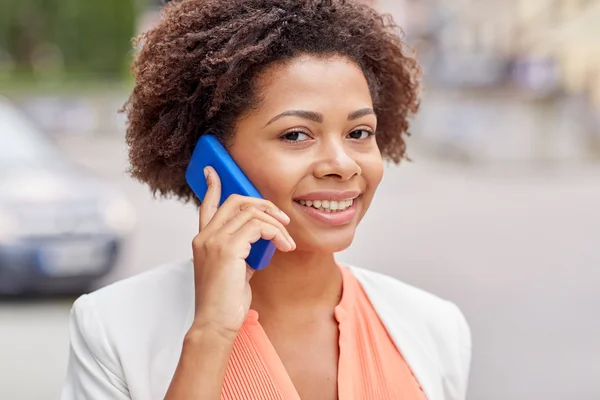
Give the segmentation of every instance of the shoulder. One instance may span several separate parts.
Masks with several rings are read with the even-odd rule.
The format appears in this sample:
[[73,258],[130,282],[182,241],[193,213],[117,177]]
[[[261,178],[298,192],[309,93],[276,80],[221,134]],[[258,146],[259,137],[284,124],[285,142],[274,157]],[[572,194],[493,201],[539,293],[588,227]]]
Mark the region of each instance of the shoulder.
[[77,299],[73,307],[73,312],[82,317],[86,313],[100,321],[109,335],[113,333],[117,336],[126,337],[128,332],[134,332],[145,327],[159,327],[165,323],[176,324],[184,324],[186,318],[193,314],[193,267],[191,261],[183,261],[158,267],[132,277],[116,282]]
[[403,282],[388,275],[353,266],[347,267],[362,285],[371,300],[387,303],[394,312],[400,313],[405,317],[439,329],[449,328],[455,325],[467,325],[464,315],[455,304],[426,291]]
[[175,262],[153,268],[147,271],[105,286],[87,295],[86,296],[109,307],[117,305],[121,307],[125,306],[127,309],[128,304],[134,306],[144,301],[155,302],[162,302],[171,295],[180,294],[187,289],[191,294],[193,289],[193,267],[191,259],[183,261]]
[[[82,296],[75,301],[71,311],[70,334],[71,347],[67,379],[62,398],[161,398],[164,394],[177,363],[185,333],[191,323],[194,311],[193,270],[191,260],[163,266],[107,286],[92,293]],[[86,390],[92,390],[104,395],[92,396]],[[82,385],[92,379],[96,385]]]
[[466,392],[471,358],[471,331],[465,317],[459,308],[452,302],[441,298],[424,290],[415,287],[389,276],[357,267],[349,266],[348,268],[360,283],[380,318],[388,328],[392,337],[396,332],[396,338],[399,342],[398,333],[411,336],[422,346],[428,357],[434,359],[435,363],[446,379],[450,391],[457,394],[455,398],[462,398]]
[[193,318],[194,307],[193,266],[191,260],[168,264],[114,283],[79,298],[75,301],[71,313],[71,326],[81,334],[90,350],[99,357],[105,356],[113,361],[130,362],[141,361],[140,354],[150,363],[150,358],[159,353],[164,354],[167,349],[178,352],[177,346],[182,340]]

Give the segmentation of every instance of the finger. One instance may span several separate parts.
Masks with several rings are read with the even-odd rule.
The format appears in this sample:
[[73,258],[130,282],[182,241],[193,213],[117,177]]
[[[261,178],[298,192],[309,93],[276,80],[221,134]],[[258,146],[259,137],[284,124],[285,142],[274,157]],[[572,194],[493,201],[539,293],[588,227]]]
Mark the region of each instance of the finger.
[[236,232],[230,236],[230,242],[232,246],[236,247],[255,243],[260,239],[270,240],[280,251],[288,252],[294,249],[292,245],[278,228],[272,225],[256,219],[251,219]]
[[213,218],[218,210],[221,196],[221,181],[216,171],[212,167],[208,166],[204,170],[208,188],[204,200],[200,207],[200,230],[204,229]]
[[271,216],[265,213],[265,212],[253,207],[248,207],[243,211],[238,213],[223,226],[223,231],[228,234],[232,235],[236,232],[249,221],[253,219],[256,219],[268,224],[272,225],[281,231],[282,234],[295,250],[296,245],[293,239],[283,224]]
[[289,224],[290,218],[273,203],[264,199],[238,195],[232,195],[222,204],[218,212],[214,217],[214,223],[221,226],[225,225],[234,215],[251,207],[255,208],[270,215],[284,225]]
[[247,266],[246,269],[246,282],[249,282],[253,276],[255,270]]
[[[270,215],[284,225],[288,225],[291,220],[289,216],[272,202],[264,199],[252,198],[251,202],[245,205],[246,208],[250,206],[258,209]],[[241,207],[244,208],[244,206]]]

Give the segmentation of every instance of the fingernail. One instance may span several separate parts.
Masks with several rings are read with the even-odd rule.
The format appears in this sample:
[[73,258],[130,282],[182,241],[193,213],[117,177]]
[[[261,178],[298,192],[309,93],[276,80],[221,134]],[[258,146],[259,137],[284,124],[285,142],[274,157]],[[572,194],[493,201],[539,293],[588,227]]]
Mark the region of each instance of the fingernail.
[[290,217],[284,212],[281,210],[279,210],[280,214],[288,221],[291,221]]
[[208,167],[205,167],[204,170],[204,175],[208,183],[208,178],[209,172]]

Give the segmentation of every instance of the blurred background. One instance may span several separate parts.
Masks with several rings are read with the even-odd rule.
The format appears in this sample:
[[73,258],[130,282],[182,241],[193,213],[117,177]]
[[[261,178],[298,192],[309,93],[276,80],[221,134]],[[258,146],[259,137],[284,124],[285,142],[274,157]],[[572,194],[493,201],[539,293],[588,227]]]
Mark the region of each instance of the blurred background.
[[[339,255],[341,261],[382,271],[456,302],[465,313],[473,331],[474,349],[469,400],[599,400],[600,390],[600,0],[374,0],[371,4],[392,14],[405,31],[407,40],[417,51],[426,75],[422,110],[412,126],[408,153],[414,162],[388,167],[380,190],[351,248]],[[159,17],[160,0],[0,0],[0,400],[58,399],[68,356],[68,315],[74,296],[161,264],[190,257],[190,242],[198,225],[194,208],[169,200],[154,200],[146,188],[128,177],[123,115],[117,113],[133,84],[128,69],[132,54],[131,37],[153,25]]]

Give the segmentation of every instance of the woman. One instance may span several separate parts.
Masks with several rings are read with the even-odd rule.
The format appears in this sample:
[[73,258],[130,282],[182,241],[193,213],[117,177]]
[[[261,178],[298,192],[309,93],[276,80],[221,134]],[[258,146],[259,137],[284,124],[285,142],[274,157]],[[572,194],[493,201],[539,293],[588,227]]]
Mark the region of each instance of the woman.
[[[142,37],[142,49],[134,65],[136,85],[126,107],[129,120],[127,135],[133,176],[149,185],[154,192],[198,203],[185,181],[185,169],[199,136],[208,132],[217,135],[266,200],[232,196],[219,207],[220,178],[211,167],[204,171],[210,189],[200,207],[199,232],[192,242],[193,260],[167,265],[78,298],[72,310],[71,354],[63,399],[399,399],[464,400],[470,359],[470,331],[460,311],[451,303],[378,273],[337,264],[333,254],[350,246],[356,228],[368,208],[383,174],[383,158],[397,162],[404,156],[407,119],[418,109],[419,69],[396,34],[394,24],[370,8],[348,0],[184,0],[168,5],[158,26]],[[272,240],[278,249],[267,268],[253,273],[244,262],[252,243],[261,238]]]

